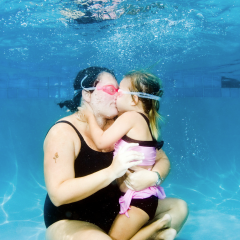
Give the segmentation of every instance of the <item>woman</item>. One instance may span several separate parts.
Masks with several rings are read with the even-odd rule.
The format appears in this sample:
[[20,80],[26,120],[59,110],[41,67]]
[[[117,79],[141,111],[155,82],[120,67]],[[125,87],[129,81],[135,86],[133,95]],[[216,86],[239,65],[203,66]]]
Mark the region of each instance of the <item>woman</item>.
[[[62,119],[55,124],[50,130],[46,137],[44,144],[44,168],[45,180],[48,193],[45,203],[44,210],[45,223],[47,228],[46,235],[47,240],[59,240],[69,238],[73,240],[90,239],[112,239],[107,235],[112,223],[119,211],[118,199],[120,195],[117,185],[111,183],[117,178],[121,177],[127,172],[127,176],[126,183],[135,190],[140,190],[153,185],[159,180],[157,174],[149,171],[149,173],[144,172],[144,179],[142,179],[142,169],[135,168],[136,171],[132,174],[127,171],[127,169],[139,164],[143,158],[141,154],[137,152],[130,151],[126,148],[122,150],[117,156],[113,158],[112,148],[104,151],[99,151],[90,137],[88,125],[80,111]],[[90,67],[79,72],[75,80],[74,85],[75,94],[73,100],[60,104],[61,107],[65,106],[73,112],[77,111],[81,98],[90,105],[100,127],[104,130],[110,126],[114,118],[118,113],[115,102],[118,85],[113,73],[106,68]],[[187,216],[187,208],[184,201],[176,199],[165,199],[160,201],[153,223],[140,230],[132,239],[144,239],[145,234],[150,232],[155,232],[155,239],[173,239],[177,231],[179,231]],[[164,179],[169,171],[169,161],[164,152],[159,150],[155,169]],[[172,218],[171,228],[162,230],[170,225],[170,219],[161,219],[167,212]],[[99,81],[106,88],[99,90],[92,89],[97,85]],[[83,102],[81,106],[85,106]],[[160,228],[161,232],[157,232]]]

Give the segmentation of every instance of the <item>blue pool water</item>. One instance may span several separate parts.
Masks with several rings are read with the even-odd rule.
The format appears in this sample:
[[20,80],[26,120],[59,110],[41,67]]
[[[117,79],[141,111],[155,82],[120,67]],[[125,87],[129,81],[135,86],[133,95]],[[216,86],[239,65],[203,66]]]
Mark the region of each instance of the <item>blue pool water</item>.
[[0,146],[0,239],[9,240],[44,240],[45,229],[42,210],[46,192],[43,174],[43,156],[42,145],[46,132],[56,120],[68,114],[57,107],[56,103],[63,99],[70,98],[73,93],[72,82],[79,69],[95,65],[105,66],[115,70],[119,81],[124,73],[130,70],[150,67],[163,80],[165,93],[161,105],[161,112],[165,119],[162,129],[165,144],[164,149],[171,161],[171,171],[164,185],[167,196],[182,198],[188,203],[190,212],[188,220],[176,239],[182,240],[223,239],[235,240],[240,239],[240,82],[240,3],[234,0],[208,1],[204,0],[186,1],[104,1],[100,3],[100,8],[84,7],[84,1],[42,1],[0,0],[0,99],[1,103]]

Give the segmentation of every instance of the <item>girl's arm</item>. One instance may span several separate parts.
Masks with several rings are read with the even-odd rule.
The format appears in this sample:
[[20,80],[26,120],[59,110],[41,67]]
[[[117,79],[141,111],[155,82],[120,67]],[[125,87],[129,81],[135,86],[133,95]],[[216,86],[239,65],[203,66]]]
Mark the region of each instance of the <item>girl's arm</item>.
[[99,126],[94,115],[89,113],[87,115],[90,131],[90,133],[94,142],[98,148],[99,149],[105,149],[111,146],[120,139],[132,129],[135,123],[134,118],[134,112],[126,112],[121,115],[121,116],[117,118],[113,124],[105,131],[102,130]]

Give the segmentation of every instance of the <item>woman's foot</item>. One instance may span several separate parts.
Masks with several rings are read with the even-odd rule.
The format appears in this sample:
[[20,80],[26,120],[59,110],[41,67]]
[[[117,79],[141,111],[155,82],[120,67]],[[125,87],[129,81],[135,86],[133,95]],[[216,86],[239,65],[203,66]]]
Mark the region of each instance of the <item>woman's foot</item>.
[[166,229],[162,231],[157,235],[155,239],[162,240],[171,240],[175,239],[177,233],[175,229],[171,228],[167,228],[169,229]]
[[158,230],[158,232],[152,236],[149,240],[173,240],[175,237],[177,233],[175,229],[171,228],[171,221],[172,219],[170,215],[169,214],[165,214],[162,218],[156,221],[155,224],[157,225],[156,227]]
[[172,219],[170,215],[169,214],[165,214],[162,218],[156,221],[155,224],[159,225],[158,226],[158,228],[159,230],[169,228],[171,227],[171,221]]

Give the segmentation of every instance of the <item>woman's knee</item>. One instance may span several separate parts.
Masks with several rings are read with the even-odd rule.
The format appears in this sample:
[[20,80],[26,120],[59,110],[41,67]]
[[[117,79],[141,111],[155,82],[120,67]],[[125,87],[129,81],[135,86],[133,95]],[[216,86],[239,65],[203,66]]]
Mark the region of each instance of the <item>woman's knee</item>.
[[188,217],[188,214],[189,212],[187,203],[183,200],[179,199],[177,199],[175,206],[174,212],[175,214],[175,218],[173,222],[172,220],[172,228],[173,228],[178,232],[180,231],[186,221]]
[[189,212],[189,211],[187,203],[183,200],[181,199],[176,199],[176,202],[174,207],[181,213],[184,218],[184,216],[187,217]]

